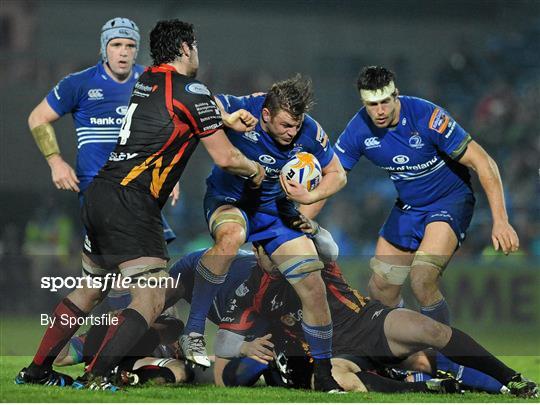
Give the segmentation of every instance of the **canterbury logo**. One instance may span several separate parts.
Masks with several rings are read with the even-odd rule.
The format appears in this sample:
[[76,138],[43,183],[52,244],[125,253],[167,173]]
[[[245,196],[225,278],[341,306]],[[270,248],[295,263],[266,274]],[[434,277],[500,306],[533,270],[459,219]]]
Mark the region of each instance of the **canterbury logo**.
[[89,99],[95,99],[93,100],[99,99],[103,99],[103,96],[102,89],[91,89],[88,91],[88,95]]
[[373,137],[365,139],[364,143],[366,147],[375,147],[380,145],[380,141],[379,141],[378,137]]

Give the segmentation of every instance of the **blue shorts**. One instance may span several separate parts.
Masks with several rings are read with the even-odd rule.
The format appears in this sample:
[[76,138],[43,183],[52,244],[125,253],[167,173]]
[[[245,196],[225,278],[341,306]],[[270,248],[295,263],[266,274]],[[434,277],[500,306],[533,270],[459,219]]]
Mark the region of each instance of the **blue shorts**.
[[475,203],[475,199],[473,195],[465,195],[457,201],[445,202],[441,202],[440,206],[424,209],[411,207],[398,200],[392,209],[389,216],[379,232],[379,235],[389,242],[406,250],[417,251],[424,236],[425,229],[428,224],[434,222],[444,222],[448,223],[456,235],[459,247],[466,237],[466,233],[472,218]]
[[204,210],[207,223],[215,210],[221,206],[226,205],[232,205],[238,208],[241,212],[246,221],[247,227],[246,232],[248,236],[247,242],[256,242],[263,247],[268,255],[272,255],[275,250],[285,242],[304,236],[303,232],[297,231],[288,226],[294,219],[298,218],[298,212],[292,202],[284,198],[277,201],[272,205],[254,208],[230,197],[207,192],[204,199]]

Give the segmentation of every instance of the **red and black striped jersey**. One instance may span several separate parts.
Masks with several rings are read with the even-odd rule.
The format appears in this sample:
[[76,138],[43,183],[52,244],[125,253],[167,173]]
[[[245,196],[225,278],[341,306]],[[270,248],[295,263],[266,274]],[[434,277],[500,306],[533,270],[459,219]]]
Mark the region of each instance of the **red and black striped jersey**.
[[220,113],[211,93],[204,84],[194,79],[178,73],[172,66],[164,64],[159,66],[147,68],[135,85],[119,136],[118,142],[107,163],[101,170],[97,177],[107,179],[121,185],[135,188],[151,194],[163,206],[182,173],[200,138],[211,135],[223,126]]
[[[256,266],[248,279],[235,290],[221,315],[221,322],[219,327],[244,336],[249,340],[267,333],[272,333],[276,349],[294,355],[302,355],[307,346],[303,342],[303,332],[301,327],[302,315],[301,302],[293,288],[281,274],[268,274]],[[336,262],[327,263],[321,274],[326,287],[327,297],[332,317],[334,333],[334,343],[340,343],[345,337],[350,327],[356,323],[361,316],[361,312],[369,300],[350,286],[344,278]]]

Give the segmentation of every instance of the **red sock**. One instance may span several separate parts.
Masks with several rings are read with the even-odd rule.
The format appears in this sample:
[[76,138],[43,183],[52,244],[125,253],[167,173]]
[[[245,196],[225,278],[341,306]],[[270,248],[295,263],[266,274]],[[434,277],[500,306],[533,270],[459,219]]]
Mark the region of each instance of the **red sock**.
[[51,368],[54,361],[61,350],[75,333],[79,327],[77,322],[71,322],[76,325],[69,326],[69,318],[86,317],[87,314],[81,310],[69,299],[65,297],[56,308],[53,314],[55,321],[53,326],[47,328],[41,342],[33,361],[33,365],[42,368]]
[[144,317],[137,311],[131,308],[125,308],[118,316],[118,320],[117,325],[110,325],[99,349],[94,358],[87,368],[86,371],[98,376],[106,376],[125,356],[134,345],[138,342],[148,329],[148,325]]

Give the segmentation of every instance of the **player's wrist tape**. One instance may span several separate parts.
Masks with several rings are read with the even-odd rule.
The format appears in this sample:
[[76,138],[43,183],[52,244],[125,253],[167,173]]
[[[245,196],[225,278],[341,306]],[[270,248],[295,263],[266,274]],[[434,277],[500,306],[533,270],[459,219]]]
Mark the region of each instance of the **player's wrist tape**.
[[60,154],[60,152],[55,133],[54,129],[51,124],[45,123],[31,129],[32,135],[42,154],[47,158],[55,154]]

